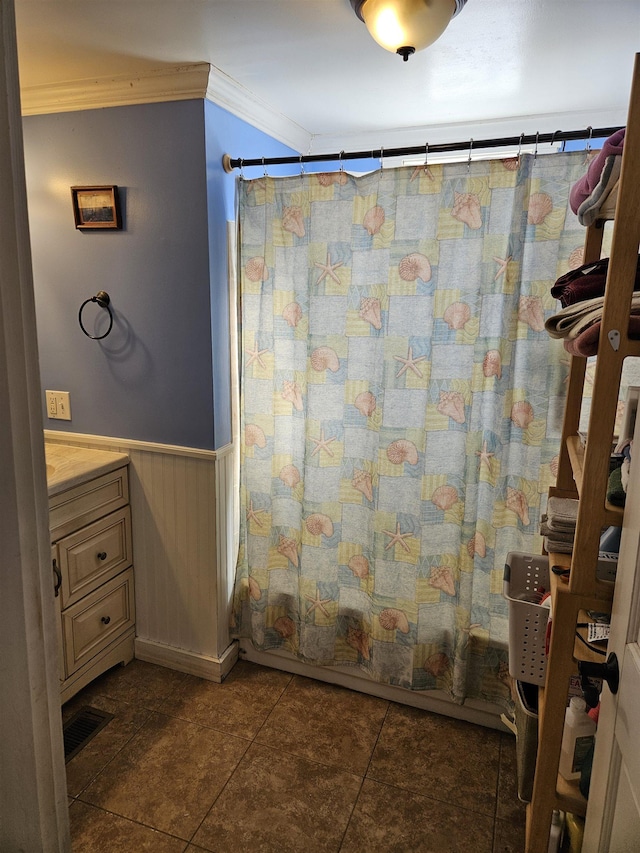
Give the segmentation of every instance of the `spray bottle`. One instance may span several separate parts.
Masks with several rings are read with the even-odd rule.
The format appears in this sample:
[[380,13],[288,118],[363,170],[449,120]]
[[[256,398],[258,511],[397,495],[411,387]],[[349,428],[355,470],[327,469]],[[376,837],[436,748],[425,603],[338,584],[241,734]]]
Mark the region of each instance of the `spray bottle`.
[[587,714],[585,700],[581,697],[573,696],[566,711],[559,767],[560,774],[567,780],[579,780],[582,763],[594,740],[596,725],[593,719]]

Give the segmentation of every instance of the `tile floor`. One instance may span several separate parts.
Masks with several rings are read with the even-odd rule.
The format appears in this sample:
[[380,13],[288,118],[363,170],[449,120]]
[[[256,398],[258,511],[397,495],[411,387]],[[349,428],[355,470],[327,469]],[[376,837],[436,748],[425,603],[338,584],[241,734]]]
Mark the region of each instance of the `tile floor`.
[[87,703],[116,715],[67,766],[73,853],[198,853],[244,853],[248,851],[306,853],[519,853],[524,849],[524,806],[516,799],[515,742],[512,736],[240,660],[222,685],[139,661],[104,674],[62,708],[64,720]]

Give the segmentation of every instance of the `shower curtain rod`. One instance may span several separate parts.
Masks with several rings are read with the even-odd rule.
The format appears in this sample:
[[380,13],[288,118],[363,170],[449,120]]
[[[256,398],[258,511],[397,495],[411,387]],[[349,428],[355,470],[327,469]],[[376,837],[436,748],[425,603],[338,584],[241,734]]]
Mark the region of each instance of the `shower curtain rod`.
[[594,138],[607,138],[622,127],[616,127],[595,128],[589,127],[581,130],[569,131],[557,131],[546,133],[524,134],[517,136],[477,140],[470,139],[466,141],[429,145],[349,152],[342,151],[338,153],[260,158],[231,158],[229,154],[224,154],[222,160],[224,170],[229,173],[238,168],[253,166],[261,166],[266,167],[270,165],[301,164],[315,162],[331,162],[358,159],[381,159],[385,157],[392,157],[422,154],[426,157],[433,153],[468,151],[470,157],[473,150],[498,147],[517,146],[565,141],[590,140]]

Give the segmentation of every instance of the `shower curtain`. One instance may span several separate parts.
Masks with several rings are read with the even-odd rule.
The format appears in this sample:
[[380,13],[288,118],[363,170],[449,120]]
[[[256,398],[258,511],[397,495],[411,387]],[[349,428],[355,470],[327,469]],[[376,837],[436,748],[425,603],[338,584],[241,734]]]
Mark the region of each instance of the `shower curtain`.
[[507,605],[502,595],[504,562],[509,550],[540,552],[539,522],[556,469],[568,360],[560,342],[548,338],[544,318],[557,309],[549,289],[558,276],[581,263],[584,231],[568,207],[569,188],[585,172],[584,152],[490,161],[387,169],[358,177],[343,172],[239,181],[239,264],[241,303],[241,530],[233,617],[235,637],[248,637],[259,650],[283,649],[313,664],[356,666],[379,682],[416,690],[443,689],[458,703],[472,697],[507,704]]

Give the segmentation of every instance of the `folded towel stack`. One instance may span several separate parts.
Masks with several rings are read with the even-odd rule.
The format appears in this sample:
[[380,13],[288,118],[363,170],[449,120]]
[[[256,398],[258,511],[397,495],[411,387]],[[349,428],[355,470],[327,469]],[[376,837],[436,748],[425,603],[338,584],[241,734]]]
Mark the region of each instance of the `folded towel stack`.
[[[600,334],[605,292],[609,263],[609,259],[605,258],[598,261],[583,265],[566,273],[557,280],[551,289],[551,295],[560,301],[563,307],[559,312],[546,320],[545,327],[552,337],[563,339],[564,348],[572,355],[589,357],[597,354]],[[628,334],[630,338],[640,338],[640,255],[636,264],[636,272],[628,326]]]
[[605,142],[602,148],[590,163],[587,172],[572,188],[570,194],[570,203],[573,211],[582,225],[587,226],[591,224],[602,215],[604,210],[615,210],[625,132],[624,127],[610,136]]
[[544,546],[547,553],[572,553],[579,500],[566,498],[550,497],[547,506],[547,514],[542,516],[540,527],[540,532],[544,538]]
[[[595,323],[601,321],[604,303],[604,297],[597,297],[593,299],[587,299],[563,309],[545,322],[545,328],[551,337],[574,339]],[[633,295],[631,303],[631,314],[640,315],[640,293]]]

